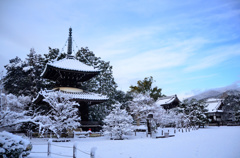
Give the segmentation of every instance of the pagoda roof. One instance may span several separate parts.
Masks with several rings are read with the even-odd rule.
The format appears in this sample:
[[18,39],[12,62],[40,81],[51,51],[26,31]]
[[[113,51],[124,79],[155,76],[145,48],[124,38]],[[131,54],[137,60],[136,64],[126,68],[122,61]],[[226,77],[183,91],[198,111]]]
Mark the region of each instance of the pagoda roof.
[[[82,102],[88,102],[89,106],[90,105],[98,104],[104,102],[108,100],[108,97],[104,95],[88,92],[73,92],[59,91],[65,95],[70,96],[68,97],[73,99],[73,100],[81,103]],[[44,99],[44,96],[40,94],[38,94],[38,96],[31,102],[37,103]],[[45,93],[49,94],[54,93],[57,91],[55,90],[49,90],[46,92],[45,90]]]
[[82,82],[88,80],[96,75],[100,73],[100,70],[93,68],[95,67],[89,66],[73,58],[66,58],[61,60],[52,62],[51,63],[47,63],[44,70],[41,75],[41,77],[52,80],[57,80],[59,77],[62,78],[64,74],[64,72],[68,72],[73,73],[78,75],[78,80]]

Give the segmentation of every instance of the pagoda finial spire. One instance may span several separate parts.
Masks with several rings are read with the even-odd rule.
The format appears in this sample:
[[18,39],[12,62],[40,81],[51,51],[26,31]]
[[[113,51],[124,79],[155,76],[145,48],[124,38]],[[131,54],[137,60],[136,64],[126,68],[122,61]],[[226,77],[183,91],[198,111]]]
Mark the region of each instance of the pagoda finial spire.
[[69,31],[68,44],[67,58],[69,58],[72,54],[72,29],[70,26]]

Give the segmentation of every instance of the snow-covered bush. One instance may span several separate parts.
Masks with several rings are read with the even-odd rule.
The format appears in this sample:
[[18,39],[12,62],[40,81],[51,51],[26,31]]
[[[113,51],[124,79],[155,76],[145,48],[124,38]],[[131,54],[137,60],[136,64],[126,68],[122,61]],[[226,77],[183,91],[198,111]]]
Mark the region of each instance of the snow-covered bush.
[[25,139],[20,136],[15,135],[5,131],[1,132],[0,133],[0,157],[7,158],[18,158],[25,157],[30,154],[30,152],[32,148],[32,146],[29,140]]
[[133,128],[132,125],[133,120],[131,116],[129,115],[125,109],[120,109],[121,105],[122,104],[116,104],[112,106],[114,107],[110,114],[107,116],[106,117],[103,121],[105,124],[103,127],[104,133],[112,136],[112,139],[120,139],[120,140],[124,139],[124,135],[125,136],[131,132]]

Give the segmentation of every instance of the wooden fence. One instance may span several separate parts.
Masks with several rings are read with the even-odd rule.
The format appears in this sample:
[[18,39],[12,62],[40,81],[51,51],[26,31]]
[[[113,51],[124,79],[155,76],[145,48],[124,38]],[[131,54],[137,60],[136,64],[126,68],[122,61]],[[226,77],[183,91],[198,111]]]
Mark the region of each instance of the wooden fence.
[[[77,148],[77,144],[75,143],[74,142],[73,147],[65,146],[64,146],[53,144],[51,139],[49,139],[47,147],[47,152],[30,152],[33,153],[40,153],[47,154],[48,157],[52,157],[50,156],[55,155],[64,157],[68,157],[77,158],[77,151],[78,151],[87,155],[91,157],[89,158],[95,158],[95,152],[96,148],[92,148],[90,153],[84,151]],[[52,150],[52,146],[56,146],[55,147],[72,149],[73,153],[72,155],[67,155],[59,154],[53,151]],[[36,145],[44,145],[42,144],[33,144]]]

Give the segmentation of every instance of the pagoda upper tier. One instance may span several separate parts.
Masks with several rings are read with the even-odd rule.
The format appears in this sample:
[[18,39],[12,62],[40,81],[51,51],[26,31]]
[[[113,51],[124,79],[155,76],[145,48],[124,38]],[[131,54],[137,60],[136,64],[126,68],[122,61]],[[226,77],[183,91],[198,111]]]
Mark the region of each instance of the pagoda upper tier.
[[55,81],[56,81],[56,84],[60,86],[68,86],[79,85],[76,83],[86,81],[99,74],[100,72],[100,70],[96,69],[93,67],[87,65],[73,58],[66,58],[61,60],[46,64],[45,68],[41,75],[41,77]]

